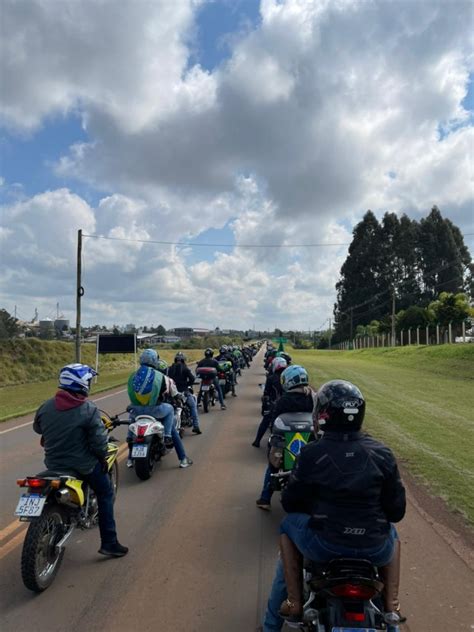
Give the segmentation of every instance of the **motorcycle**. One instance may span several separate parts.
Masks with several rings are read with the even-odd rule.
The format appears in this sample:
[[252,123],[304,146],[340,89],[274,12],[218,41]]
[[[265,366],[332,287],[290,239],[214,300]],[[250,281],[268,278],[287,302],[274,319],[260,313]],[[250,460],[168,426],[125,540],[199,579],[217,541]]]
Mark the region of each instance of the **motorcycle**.
[[209,406],[214,406],[216,402],[216,391],[214,381],[217,376],[217,370],[212,367],[198,367],[196,370],[196,375],[201,379],[201,383],[198,398],[198,403],[202,402],[204,411],[206,414],[209,410]]
[[[26,490],[20,497],[15,512],[21,522],[29,522],[22,550],[21,561],[21,575],[25,587],[32,591],[39,593],[47,589],[53,582],[60,568],[65,552],[65,546],[76,528],[87,529],[95,527],[98,523],[98,505],[96,495],[87,483],[68,473],[45,470],[36,475],[17,480],[17,485]],[[106,461],[115,499],[118,487],[117,440],[109,435]],[[116,424],[102,412],[102,418],[109,433]]]
[[300,452],[302,447],[308,443],[314,437],[313,430],[313,420],[312,413],[302,412],[295,412],[291,413],[284,413],[275,419],[269,440],[268,460],[274,471],[272,475],[273,487],[274,491],[281,491],[286,483],[288,477]]
[[194,397],[191,389],[189,389],[188,392],[183,393],[179,393],[176,399],[176,413],[179,414],[179,433],[181,438],[183,437],[185,428],[192,428],[193,424],[191,412],[191,408],[187,402],[187,397],[189,393]]
[[305,560],[303,575],[304,601],[303,615],[301,623],[288,623],[290,628],[313,632],[400,632],[399,625],[385,624],[381,595],[383,588],[377,569],[368,560],[358,559],[337,558],[325,563],[321,563]]
[[236,396],[235,391],[235,375],[233,371],[232,363],[229,361],[220,361],[219,364],[219,368],[218,377],[224,400],[230,391],[234,397]]

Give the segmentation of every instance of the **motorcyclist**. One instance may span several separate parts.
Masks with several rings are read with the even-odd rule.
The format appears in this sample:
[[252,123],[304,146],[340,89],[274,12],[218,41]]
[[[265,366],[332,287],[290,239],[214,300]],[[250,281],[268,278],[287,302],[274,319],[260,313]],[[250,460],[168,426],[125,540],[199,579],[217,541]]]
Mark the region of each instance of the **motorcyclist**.
[[276,357],[277,353],[276,349],[272,347],[266,352],[264,360],[264,367],[266,371],[270,371],[272,360]]
[[[133,418],[140,414],[150,415],[155,418],[162,421],[164,428],[164,434],[165,446],[169,448],[174,447],[178,456],[180,468],[186,468],[194,462],[186,456],[185,450],[174,423],[174,409],[172,405],[163,401],[167,394],[173,395],[170,391],[172,381],[158,369],[160,360],[157,352],[153,349],[145,349],[140,356],[140,366],[138,370],[130,375],[128,382],[128,394],[131,404],[128,409]],[[126,437],[129,444],[129,456],[127,462],[127,467],[133,467],[133,461],[131,457],[132,445],[131,440],[133,435],[130,430]]]
[[268,428],[274,419],[272,412],[273,406],[283,393],[281,381],[281,374],[287,367],[287,362],[282,358],[274,358],[272,365],[272,373],[267,377],[263,394],[263,398],[268,398],[270,406],[270,410],[262,419],[257,431],[256,437],[252,445],[258,449],[260,446],[260,442]]
[[228,375],[232,389],[232,396],[236,397],[235,387],[237,383],[236,377],[236,373],[238,368],[237,361],[232,352],[231,348],[226,345],[222,345],[219,350],[219,354],[217,357],[217,362],[230,362],[232,366],[232,371],[229,371]]
[[394,455],[389,448],[361,431],[365,410],[365,398],[356,386],[343,380],[333,380],[323,385],[318,391],[315,412],[316,422],[324,432],[323,439],[304,446],[282,496],[283,507],[289,513],[280,526],[280,545],[281,557],[265,616],[264,631],[280,630],[283,624],[282,616],[291,621],[298,621],[302,613],[301,581],[303,557],[323,562],[336,557],[354,557],[367,559],[377,566],[384,585],[384,598],[385,619],[390,629],[404,619],[400,616],[398,596],[400,565],[400,544],[393,523],[402,520],[406,507],[405,492]]
[[36,412],[33,427],[34,431],[42,436],[41,442],[45,450],[45,464],[48,470],[73,474],[90,485],[97,497],[101,546],[98,552],[103,555],[115,557],[127,555],[128,548],[118,543],[114,513],[114,492],[108,473],[106,460],[108,441],[106,429],[101,419],[100,411],[95,404],[87,399],[92,378],[97,374],[92,368],[83,364],[77,363],[64,366],[59,372],[59,389],[55,396],[42,404]]
[[192,392],[192,388],[194,384],[195,377],[189,368],[186,364],[186,357],[182,352],[178,352],[174,359],[174,364],[168,368],[168,376],[173,379],[179,392],[184,394],[185,398],[190,410],[193,424],[192,432],[196,434],[202,434],[199,423],[196,400]]
[[[209,368],[213,368],[219,371],[219,362],[213,358],[214,352],[212,348],[207,348],[204,353],[204,358],[197,363],[197,367]],[[221,388],[217,376],[216,376],[213,381],[214,386],[217,393],[220,405],[222,410],[226,410]]]
[[[270,424],[281,414],[295,412],[312,412],[314,407],[314,392],[309,385],[309,378],[306,369],[299,365],[292,365],[284,370],[280,375],[283,391],[283,395],[277,401],[270,414]],[[257,507],[264,510],[271,510],[271,499],[273,494],[271,474],[276,473],[276,469],[269,463],[265,472],[263,488],[259,498],[256,502]]]

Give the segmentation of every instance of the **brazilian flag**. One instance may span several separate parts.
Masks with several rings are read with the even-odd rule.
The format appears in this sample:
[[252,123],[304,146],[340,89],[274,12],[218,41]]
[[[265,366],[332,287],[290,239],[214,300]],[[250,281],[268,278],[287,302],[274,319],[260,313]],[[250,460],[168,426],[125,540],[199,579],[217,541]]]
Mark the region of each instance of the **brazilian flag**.
[[285,432],[285,438],[284,467],[285,470],[289,470],[293,469],[295,461],[301,450],[308,442],[311,433],[307,432],[303,433],[295,432]]

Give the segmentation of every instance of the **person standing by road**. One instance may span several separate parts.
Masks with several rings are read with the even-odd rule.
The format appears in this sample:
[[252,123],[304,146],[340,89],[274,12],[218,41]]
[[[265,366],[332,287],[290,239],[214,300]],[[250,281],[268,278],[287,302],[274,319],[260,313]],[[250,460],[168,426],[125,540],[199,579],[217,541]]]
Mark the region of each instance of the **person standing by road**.
[[45,464],[48,470],[73,474],[90,485],[97,497],[101,546],[98,552],[103,555],[114,557],[121,557],[127,554],[128,548],[118,542],[114,517],[114,492],[107,470],[106,456],[108,444],[107,431],[101,419],[100,411],[95,404],[87,399],[92,378],[97,374],[92,368],[83,364],[77,363],[64,366],[59,372],[59,389],[55,396],[42,404],[36,412],[33,425],[33,430],[42,436],[41,442],[45,450]]

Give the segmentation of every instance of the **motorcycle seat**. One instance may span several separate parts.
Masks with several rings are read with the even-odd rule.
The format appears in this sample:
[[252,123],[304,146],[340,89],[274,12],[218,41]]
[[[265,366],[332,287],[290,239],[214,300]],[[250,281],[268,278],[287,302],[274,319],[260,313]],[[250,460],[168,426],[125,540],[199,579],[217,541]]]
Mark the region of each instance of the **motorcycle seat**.
[[59,478],[64,477],[73,478],[77,478],[77,473],[67,472],[65,471],[61,472],[54,470],[45,470],[40,472],[35,476],[38,478]]
[[337,585],[344,583],[361,584],[373,586],[380,592],[384,586],[379,580],[377,568],[368,560],[351,558],[337,558],[324,563],[309,560],[305,560],[304,565],[305,569],[311,573],[311,587],[317,590]]
[[289,425],[290,426],[296,423],[300,424],[304,423],[313,424],[313,418],[312,413],[306,412],[293,412],[289,413],[283,413],[279,415],[279,417],[285,425]]

